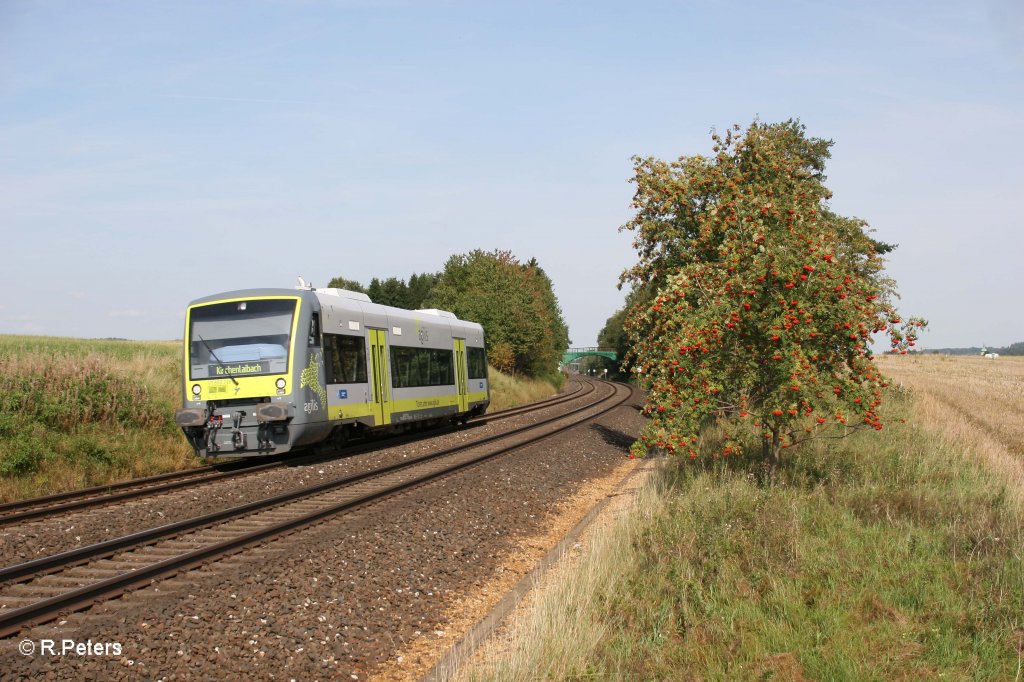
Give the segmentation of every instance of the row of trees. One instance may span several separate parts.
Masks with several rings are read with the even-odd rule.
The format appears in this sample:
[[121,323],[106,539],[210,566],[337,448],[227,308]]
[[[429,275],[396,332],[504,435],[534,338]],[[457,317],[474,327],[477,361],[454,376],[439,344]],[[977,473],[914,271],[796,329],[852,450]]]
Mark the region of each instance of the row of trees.
[[1024,342],[1017,342],[1005,347],[992,347],[988,346],[968,347],[929,349],[929,353],[956,355],[979,355],[984,351],[1006,356],[1024,356]]
[[393,277],[382,280],[373,277],[368,287],[362,286],[359,282],[341,277],[335,277],[329,282],[328,287],[344,289],[367,294],[375,303],[407,309],[417,309],[425,307],[427,299],[440,277],[440,273],[411,274],[407,283],[404,279]]
[[413,274],[408,281],[393,277],[383,280],[374,278],[366,288],[356,281],[340,277],[333,278],[328,286],[366,293],[376,303],[409,309],[436,308],[451,311],[462,319],[478,322],[484,327],[489,358],[492,365],[501,371],[537,376],[555,374],[562,354],[570,344],[567,327],[550,279],[535,259],[522,263],[511,252],[498,250],[488,252],[479,250],[451,256],[440,273]]
[[629,377],[629,360],[631,356],[632,345],[626,330],[626,322],[632,309],[638,306],[646,305],[656,292],[650,287],[639,287],[630,291],[622,308],[616,311],[606,322],[598,336],[598,347],[616,350],[618,360],[611,369],[610,376],[615,379],[626,381]]
[[843,435],[857,428],[883,429],[882,402],[887,382],[872,361],[871,337],[878,332],[888,335],[892,352],[907,352],[925,321],[904,318],[895,311],[896,284],[885,275],[882,255],[894,247],[870,238],[866,222],[832,212],[824,172],[832,141],[808,137],[799,121],[776,124],[754,123],[743,133],[736,126],[723,135],[712,134],[714,156],[685,156],[672,163],[653,158],[634,158],[635,217],[621,228],[634,232],[639,261],[620,280],[633,289],[626,306],[608,321],[600,342],[624,350],[631,370],[650,391],[645,410],[651,418],[635,451],[655,446],[696,458],[701,432],[710,422],[718,423],[726,435],[717,452],[725,456],[741,451],[745,432],[761,439],[763,456],[773,467],[784,449],[822,435]]

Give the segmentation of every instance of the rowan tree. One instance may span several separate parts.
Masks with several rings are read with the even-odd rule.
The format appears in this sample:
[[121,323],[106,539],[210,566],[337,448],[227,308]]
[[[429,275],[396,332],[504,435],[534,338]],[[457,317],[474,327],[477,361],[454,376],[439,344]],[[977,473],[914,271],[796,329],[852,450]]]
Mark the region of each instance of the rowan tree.
[[723,135],[712,134],[714,156],[685,156],[674,162],[634,157],[635,217],[621,229],[634,231],[640,261],[622,277],[636,288],[654,288],[655,296],[633,307],[625,322],[632,349],[631,368],[650,391],[645,411],[651,417],[634,453],[655,446],[696,458],[701,428],[714,421],[722,425],[725,436],[718,453],[726,456],[740,453],[744,432],[753,431],[762,441],[761,454],[773,468],[782,450],[815,437],[845,435],[858,428],[883,429],[880,407],[888,383],[873,362],[871,335],[884,332],[892,352],[906,352],[926,322],[918,318],[903,320],[894,307],[895,283],[885,275],[882,254],[893,247],[872,239],[865,221],[838,215],[829,208],[824,172],[832,141],[807,137],[804,126],[793,120],[778,124],[755,122],[743,132],[736,125]]

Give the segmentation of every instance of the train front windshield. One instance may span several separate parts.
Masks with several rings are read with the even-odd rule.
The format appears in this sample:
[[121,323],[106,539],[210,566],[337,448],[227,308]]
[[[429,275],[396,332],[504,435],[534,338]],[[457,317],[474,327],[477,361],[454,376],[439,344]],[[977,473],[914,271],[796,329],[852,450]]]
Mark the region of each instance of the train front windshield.
[[190,376],[191,380],[287,373],[291,331],[298,301],[294,299],[257,299],[195,306],[191,309],[189,320],[189,354]]

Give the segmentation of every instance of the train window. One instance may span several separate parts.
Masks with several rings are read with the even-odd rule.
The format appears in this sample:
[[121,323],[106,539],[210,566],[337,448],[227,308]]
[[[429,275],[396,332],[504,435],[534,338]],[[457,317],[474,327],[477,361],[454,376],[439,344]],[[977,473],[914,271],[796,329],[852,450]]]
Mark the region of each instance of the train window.
[[308,342],[309,347],[320,347],[320,324],[319,313],[312,313]]
[[449,350],[417,348],[391,346],[391,366],[392,384],[394,388],[403,388],[450,385],[454,384],[453,352]]
[[201,304],[191,307],[189,312],[188,349],[189,375],[191,379],[224,378],[230,376],[280,374],[288,372],[292,325],[297,303],[295,298],[276,299],[251,299]]
[[328,334],[324,334],[324,339],[327,381],[330,384],[355,383],[367,383],[367,378],[366,346],[364,337],[359,336]]
[[483,348],[479,348],[467,347],[468,379],[487,379],[487,368],[486,353]]

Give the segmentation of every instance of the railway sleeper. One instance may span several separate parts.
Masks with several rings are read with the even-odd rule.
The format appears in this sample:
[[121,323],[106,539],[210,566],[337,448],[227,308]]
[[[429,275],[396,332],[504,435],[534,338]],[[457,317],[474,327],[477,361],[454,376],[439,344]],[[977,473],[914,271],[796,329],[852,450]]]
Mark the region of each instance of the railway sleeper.
[[233,524],[232,527],[242,531],[249,531],[264,527],[266,523],[259,521],[247,520],[249,521],[239,521]]
[[63,575],[47,575],[37,580],[34,584],[38,585],[62,587],[66,588],[71,587],[83,587],[92,582],[87,579]]
[[179,553],[194,550],[204,546],[205,543],[197,539],[198,540],[178,540],[166,542],[160,545],[160,549],[171,549],[175,550]]
[[[116,557],[116,564],[110,566],[111,569],[115,570],[119,573],[129,570],[136,570],[147,565],[152,564],[155,560],[163,558],[158,556],[147,554],[140,550],[127,556]],[[88,564],[82,568],[88,572],[94,569],[94,565]],[[103,567],[100,571],[106,571],[108,567]]]
[[0,613],[4,610],[13,610],[31,604],[38,602],[38,599],[34,599],[28,597],[10,596],[5,595],[0,598]]
[[211,542],[235,538],[240,534],[235,531],[211,531],[207,533],[204,533],[201,539],[203,545]]
[[116,556],[111,558],[101,559],[85,566],[82,567],[93,570],[104,571],[119,571],[118,564],[121,559],[121,556]]
[[128,570],[134,570],[138,566],[132,566],[129,568],[119,567],[121,568],[98,568],[89,566],[80,568],[76,572],[76,577],[80,576],[84,578],[99,579],[106,579],[120,574]]
[[297,513],[303,513],[323,507],[325,503],[330,501],[331,490],[320,493],[313,497],[306,499],[300,499],[278,509],[271,511],[280,517],[285,518],[293,516]]
[[[296,511],[289,511],[287,512],[281,512],[261,514],[259,520],[261,526],[272,525],[290,519],[297,515]],[[311,509],[319,508],[320,504],[312,508]],[[297,511],[302,514],[302,509]]]
[[15,597],[35,597],[37,602],[40,596],[48,597],[66,593],[69,591],[66,587],[41,585],[37,582],[32,583],[16,585],[8,589],[7,593]]
[[133,555],[146,558],[151,560],[156,559],[163,559],[177,556],[183,553],[181,549],[158,547],[152,547],[139,550]]
[[[137,568],[138,565],[152,563],[148,560],[133,554],[128,554],[126,555],[118,556],[116,560],[116,565],[123,569]],[[77,567],[70,572],[74,572],[78,570]]]

